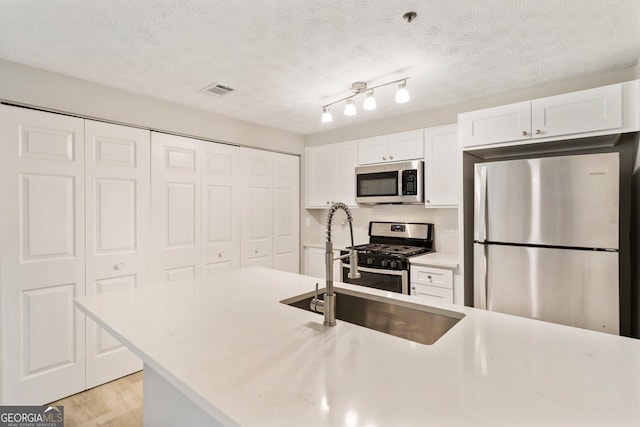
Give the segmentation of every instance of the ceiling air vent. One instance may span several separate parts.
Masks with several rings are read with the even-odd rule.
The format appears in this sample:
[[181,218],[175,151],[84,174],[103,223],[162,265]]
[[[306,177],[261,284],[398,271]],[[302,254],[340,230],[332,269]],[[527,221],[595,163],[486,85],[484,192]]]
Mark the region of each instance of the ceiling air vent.
[[215,83],[211,85],[202,90],[201,91],[201,92],[205,92],[214,95],[218,96],[222,96],[234,91],[234,89],[230,87],[220,84]]

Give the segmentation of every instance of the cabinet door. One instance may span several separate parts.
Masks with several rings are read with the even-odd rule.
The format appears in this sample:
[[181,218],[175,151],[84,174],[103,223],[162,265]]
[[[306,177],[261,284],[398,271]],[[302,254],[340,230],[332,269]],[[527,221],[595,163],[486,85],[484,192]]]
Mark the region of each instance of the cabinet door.
[[[322,288],[326,279],[325,249],[317,247],[305,247],[304,251],[305,255],[305,275],[322,279],[318,282],[320,288]],[[340,261],[337,260],[333,262],[333,278],[336,282],[341,280],[340,271]],[[334,259],[340,256],[340,250],[334,250],[333,255]]]
[[2,350],[2,405],[45,404],[85,389],[85,317],[74,305],[74,298],[85,295],[85,259],[84,124],[82,119],[14,107],[0,106],[0,254],[0,307]]
[[151,203],[153,214],[151,218],[152,236],[152,280],[160,282],[178,282],[192,280],[200,277],[201,258],[200,207],[200,177],[198,160],[199,140],[152,132],[151,149],[152,184]]
[[201,141],[201,166],[202,204],[201,218],[202,224],[202,273],[204,277],[209,277],[221,271],[227,271],[240,268],[241,193],[240,188],[240,147]]
[[532,100],[532,121],[533,137],[545,137],[620,128],[622,124],[622,83],[607,86],[544,98]]
[[411,283],[411,295],[416,297],[427,301],[444,302],[453,304],[453,290],[434,286]]
[[376,163],[388,162],[390,153],[389,150],[389,139],[387,135],[383,135],[381,136],[372,137],[364,139],[358,141],[358,163],[361,165]]
[[242,255],[241,264],[242,268],[253,266],[259,266],[271,268],[273,264],[272,257],[273,236],[272,177],[273,160],[271,152],[246,148],[241,148],[242,170],[242,219],[241,227]]
[[338,144],[334,144],[335,172],[334,188],[330,202],[342,202],[351,207],[358,207],[355,200],[356,194],[356,187],[355,168],[357,165],[357,141],[349,141]]
[[396,133],[389,135],[389,143],[390,151],[388,161],[394,161],[421,159],[424,157],[424,146],[423,129],[418,130]]
[[531,138],[531,100],[513,104],[458,114],[458,128],[463,146],[469,147],[502,142],[512,141],[527,140]]
[[325,208],[330,206],[336,186],[336,179],[337,173],[341,173],[336,168],[336,151],[332,148],[337,147],[337,143],[330,146],[320,146],[307,148],[305,152],[306,158],[306,208]]
[[294,273],[299,273],[300,258],[299,243],[299,172],[299,156],[273,153],[273,264],[273,268]]
[[460,162],[457,143],[457,124],[441,126],[425,129],[425,207],[457,206],[460,182]]
[[[86,294],[90,295],[137,287],[148,282],[150,198],[150,131],[87,120],[85,124],[86,240]],[[142,369],[142,362],[120,343],[91,320],[86,319],[86,387],[90,388]]]

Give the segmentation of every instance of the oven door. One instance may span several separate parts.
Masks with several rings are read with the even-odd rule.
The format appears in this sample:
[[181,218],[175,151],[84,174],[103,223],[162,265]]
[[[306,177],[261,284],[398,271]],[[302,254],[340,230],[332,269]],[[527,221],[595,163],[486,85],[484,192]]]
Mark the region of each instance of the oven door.
[[341,281],[345,283],[353,284],[382,290],[400,293],[404,294],[408,294],[408,270],[389,270],[358,266],[358,270],[362,277],[358,279],[352,279],[348,278],[349,269],[349,265],[341,262]]

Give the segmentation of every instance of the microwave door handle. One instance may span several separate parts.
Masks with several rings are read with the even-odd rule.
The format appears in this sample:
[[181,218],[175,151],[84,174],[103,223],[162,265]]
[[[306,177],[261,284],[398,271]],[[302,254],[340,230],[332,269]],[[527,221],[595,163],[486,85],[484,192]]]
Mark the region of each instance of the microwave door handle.
[[481,167],[480,172],[479,204],[476,214],[477,214],[476,220],[477,228],[478,232],[477,241],[482,242],[487,241],[487,171],[487,167]]

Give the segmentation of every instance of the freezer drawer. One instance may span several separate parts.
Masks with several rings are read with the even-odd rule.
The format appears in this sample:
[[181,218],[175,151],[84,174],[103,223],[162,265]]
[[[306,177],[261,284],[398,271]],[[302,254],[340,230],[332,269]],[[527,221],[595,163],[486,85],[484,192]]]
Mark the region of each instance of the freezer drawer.
[[494,245],[474,244],[474,297],[476,307],[485,308],[489,310],[615,334],[619,334],[619,296],[618,273],[619,254],[614,252]]
[[482,163],[476,164],[474,184],[474,207],[475,221],[474,240],[554,246],[619,249],[619,153],[605,153]]

